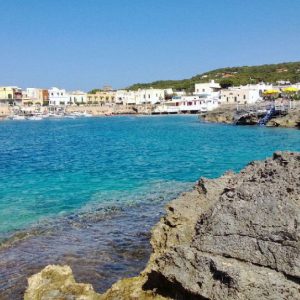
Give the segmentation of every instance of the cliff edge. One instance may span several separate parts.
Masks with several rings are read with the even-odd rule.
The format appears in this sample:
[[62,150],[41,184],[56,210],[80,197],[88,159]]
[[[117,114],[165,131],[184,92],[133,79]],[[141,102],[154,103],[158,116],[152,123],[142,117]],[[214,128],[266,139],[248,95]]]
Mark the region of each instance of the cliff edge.
[[192,191],[183,195],[169,204],[166,209],[167,213],[153,229],[151,241],[153,252],[146,268],[138,277],[121,280],[115,284],[103,295],[95,293],[90,285],[76,283],[69,267],[49,266],[29,279],[29,284],[25,296],[25,300],[47,299],[196,299],[300,299],[300,153],[278,152],[265,161],[252,162],[238,174],[228,173],[216,180],[201,179]]

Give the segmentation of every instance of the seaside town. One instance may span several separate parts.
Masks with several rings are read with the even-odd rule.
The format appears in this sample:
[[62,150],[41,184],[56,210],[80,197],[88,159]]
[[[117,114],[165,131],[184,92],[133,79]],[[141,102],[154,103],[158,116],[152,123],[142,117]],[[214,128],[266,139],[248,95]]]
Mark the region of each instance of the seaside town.
[[0,87],[0,119],[27,120],[41,120],[47,118],[60,118],[62,117],[71,118],[97,116],[108,116],[122,114],[202,114],[213,110],[220,107],[226,107],[233,106],[238,110],[242,107],[250,106],[256,104],[262,104],[265,115],[271,114],[270,100],[280,99],[276,103],[281,106],[281,110],[288,110],[297,107],[299,101],[290,101],[298,98],[300,87],[300,83],[292,84],[288,81],[282,80],[276,82],[276,84],[264,83],[242,85],[225,87],[212,80],[205,83],[195,83],[193,92],[186,92],[185,90],[163,89],[152,88],[133,90],[114,90],[109,86],[105,86],[100,90],[96,90],[88,93],[81,91],[68,91],[65,89],[54,87],[49,89],[33,88],[22,89],[15,86],[4,86]]
[[82,1],[60,0],[2,0],[0,4],[1,67],[0,90],[0,300],[300,300],[300,0],[246,0],[242,1],[156,0],[147,1],[97,0]]

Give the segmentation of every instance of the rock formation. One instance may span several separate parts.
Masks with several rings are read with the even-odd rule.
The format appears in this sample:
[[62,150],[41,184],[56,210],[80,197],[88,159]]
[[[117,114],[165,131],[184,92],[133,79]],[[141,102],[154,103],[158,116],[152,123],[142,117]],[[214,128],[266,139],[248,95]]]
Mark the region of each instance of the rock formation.
[[[89,285],[76,284],[68,268],[68,276],[57,275],[54,271],[62,267],[49,267],[29,279],[29,286],[25,296],[26,300],[45,299],[247,299],[300,299],[300,153],[277,152],[269,159],[259,162],[252,162],[238,174],[228,173],[216,180],[201,179],[192,191],[171,202],[167,207],[167,213],[153,229],[151,241],[153,252],[146,268],[138,277],[119,281],[103,295],[96,294]],[[50,292],[60,296],[56,298],[47,298]],[[78,289],[82,291],[82,296],[78,296]],[[52,268],[53,275],[47,273]],[[62,268],[58,273],[66,271]]]
[[[244,113],[241,111],[238,115],[236,112],[236,107],[228,105],[229,106],[222,106],[214,110],[201,115],[200,119],[207,122],[218,123],[232,124],[241,125],[258,125],[259,120],[266,114],[262,112],[256,113]],[[275,115],[272,119],[268,121],[267,126],[272,127],[277,127],[300,128],[300,108],[288,111],[285,115],[281,114]]]

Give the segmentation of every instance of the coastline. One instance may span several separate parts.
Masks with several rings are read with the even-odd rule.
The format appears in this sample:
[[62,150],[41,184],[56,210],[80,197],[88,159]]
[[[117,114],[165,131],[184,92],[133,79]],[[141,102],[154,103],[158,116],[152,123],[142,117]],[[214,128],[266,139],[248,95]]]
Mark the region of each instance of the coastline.
[[[139,276],[118,281],[104,294],[97,294],[90,284],[77,284],[68,266],[48,266],[28,280],[29,286],[25,295],[25,300],[37,300],[44,295],[56,295],[62,299],[69,297],[100,300],[121,299],[239,299],[273,299],[277,297],[287,299],[297,299],[300,294],[299,285],[299,267],[297,263],[300,254],[299,241],[299,228],[290,225],[299,219],[300,206],[297,200],[300,191],[296,181],[300,179],[300,153],[289,153],[277,152],[268,160],[252,162],[239,173],[227,173],[217,179],[200,179],[193,191],[185,193],[167,205],[166,213],[152,230],[151,244],[153,250],[147,266]],[[286,192],[282,192],[283,188],[287,188]]]

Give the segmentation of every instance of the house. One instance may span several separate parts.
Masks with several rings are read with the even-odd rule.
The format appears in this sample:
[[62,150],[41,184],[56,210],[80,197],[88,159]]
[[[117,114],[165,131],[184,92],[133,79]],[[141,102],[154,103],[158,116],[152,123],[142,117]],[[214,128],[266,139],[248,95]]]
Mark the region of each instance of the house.
[[275,82],[280,86],[289,85],[291,84],[291,82],[287,80],[288,81],[284,80],[279,80]]
[[115,98],[115,102],[116,104],[129,105],[136,105],[137,101],[138,95],[136,91],[121,90],[117,90],[116,93]]
[[258,101],[262,100],[264,91],[274,88],[272,84],[267,84],[262,82],[258,84],[250,84],[242,86],[234,87],[230,87],[227,89],[222,89],[220,95],[220,100],[221,104],[252,104]]
[[36,88],[27,88],[27,89],[22,91],[22,105],[26,106],[35,105],[48,105],[49,99],[49,95],[48,90]]
[[86,104],[87,102],[87,93],[77,90],[79,91],[73,91],[68,93],[69,99],[69,103],[74,104],[80,105],[81,104]]
[[136,104],[149,104],[153,105],[162,102],[165,98],[165,91],[162,89],[155,89],[151,88],[149,89],[139,89],[136,93]]
[[166,114],[187,113],[193,113],[206,112],[214,109],[219,106],[219,99],[211,96],[205,95],[190,95],[188,96],[175,96],[170,100],[166,101],[155,108],[154,114]]
[[116,93],[115,91],[107,90],[106,91],[102,90],[103,91],[98,91],[94,93],[88,93],[87,96],[87,102],[88,104],[101,105],[111,104],[115,102]]
[[0,104],[20,105],[22,102],[22,89],[15,86],[7,86],[5,87],[0,87]]
[[65,89],[61,89],[54,87],[48,90],[49,96],[49,105],[52,106],[65,106],[69,104],[71,104],[70,101],[69,95],[67,93]]
[[256,89],[246,88],[241,89],[240,87],[232,87],[230,88],[221,90],[220,99],[221,104],[252,104],[256,102],[257,101],[262,99],[262,97],[259,90]]
[[209,81],[211,82],[205,83],[199,83],[195,84],[195,90],[194,95],[208,94],[209,95],[216,92],[219,92],[221,88],[220,84],[215,82],[214,80]]

